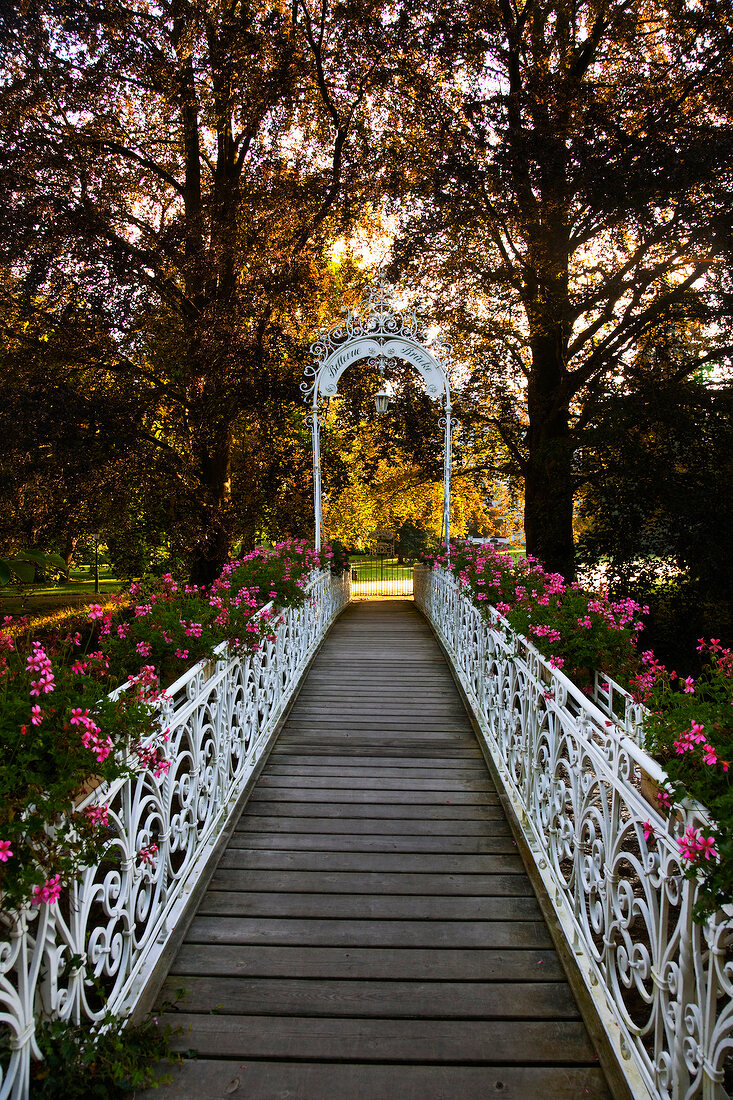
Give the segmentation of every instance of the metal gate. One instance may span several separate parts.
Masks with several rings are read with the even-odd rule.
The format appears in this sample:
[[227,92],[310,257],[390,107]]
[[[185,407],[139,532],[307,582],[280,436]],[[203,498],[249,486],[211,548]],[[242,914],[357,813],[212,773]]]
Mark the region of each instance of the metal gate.
[[413,592],[413,569],[411,561],[400,563],[398,558],[394,553],[389,556],[385,554],[375,554],[364,557],[351,557],[352,579],[352,599],[366,599],[378,597],[411,597]]

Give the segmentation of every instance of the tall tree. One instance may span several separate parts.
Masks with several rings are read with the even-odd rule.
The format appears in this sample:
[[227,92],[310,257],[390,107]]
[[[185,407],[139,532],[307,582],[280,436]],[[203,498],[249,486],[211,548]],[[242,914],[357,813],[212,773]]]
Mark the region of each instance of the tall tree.
[[178,452],[155,430],[160,413],[154,388],[119,372],[116,342],[81,303],[72,300],[51,309],[39,294],[26,304],[11,292],[15,281],[7,270],[0,289],[0,374],[2,389],[0,408],[0,547],[6,551],[38,546],[60,550],[69,563],[78,537],[125,527],[126,519],[140,508],[136,498],[148,498],[149,522],[162,523],[149,502],[169,500],[181,473]]
[[235,528],[231,491],[232,452],[238,419],[270,400],[274,373],[262,368],[288,321],[318,285],[318,266],[327,242],[349,226],[374,181],[357,170],[364,157],[365,128],[362,109],[367,93],[376,103],[383,78],[381,60],[392,29],[379,3],[365,0],[334,17],[327,0],[295,0],[292,5],[270,5],[258,0],[161,0],[108,0],[103,5],[79,0],[39,0],[2,13],[0,113],[9,139],[1,189],[0,240],[30,302],[35,294],[74,293],[103,318],[119,344],[118,368],[143,384],[155,385],[194,491],[187,498],[193,529],[192,574],[196,581],[209,581],[227,557]]
[[524,481],[526,547],[549,567],[571,577],[574,571],[573,500],[576,483],[575,455],[584,428],[586,403],[609,379],[621,375],[635,345],[663,313],[707,279],[730,234],[733,121],[722,91],[730,74],[733,21],[729,5],[713,0],[693,4],[682,0],[461,0],[457,5],[435,0],[415,25],[425,63],[412,76],[413,94],[402,97],[407,123],[395,138],[395,189],[404,227],[396,258],[417,273],[453,324],[462,348],[480,364],[474,384],[490,393],[493,406],[488,418],[500,433]]

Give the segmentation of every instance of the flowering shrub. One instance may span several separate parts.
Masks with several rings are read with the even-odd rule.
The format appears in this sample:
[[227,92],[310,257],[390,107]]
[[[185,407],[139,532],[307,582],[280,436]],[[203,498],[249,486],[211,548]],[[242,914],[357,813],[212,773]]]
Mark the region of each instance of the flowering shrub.
[[[454,573],[478,608],[495,607],[515,631],[527,637],[547,658],[552,666],[561,669],[583,689],[589,691],[591,670],[602,669],[629,687],[636,702],[643,702],[650,711],[644,727],[646,748],[658,756],[670,779],[669,789],[657,793],[657,808],[668,815],[683,798],[690,796],[704,805],[712,818],[711,827],[689,826],[676,842],[690,877],[698,878],[700,886],[697,916],[703,916],[731,899],[733,891],[733,652],[716,639],[698,644],[709,660],[699,680],[668,672],[651,651],[638,655],[636,645],[646,610],[630,599],[614,602],[564,582],[561,576],[546,573],[532,558],[517,561],[486,546],[453,546],[429,560]],[[654,825],[644,822],[645,839],[653,844]]]
[[709,830],[689,827],[678,843],[682,858],[687,862],[690,875],[701,875],[701,912],[709,911],[730,900],[733,889],[733,651],[721,646],[719,639],[699,639],[698,649],[708,660],[698,680],[679,677],[675,671],[668,671],[649,652],[643,655],[644,667],[634,685],[636,698],[645,703],[649,711],[645,724],[646,746],[659,757],[671,781],[671,795],[676,801],[688,795],[704,804],[714,822]]
[[[208,591],[179,583],[172,576],[131,586],[129,595],[111,606],[90,605],[84,628],[40,640],[23,634],[9,618],[0,629],[0,734],[4,750],[0,774],[0,889],[5,909],[24,904],[55,904],[68,880],[103,853],[108,835],[107,806],[76,807],[94,781],[119,779],[147,769],[159,778],[170,766],[165,753],[166,732],[156,731],[156,704],[163,694],[160,683],[169,683],[199,659],[210,657],[221,642],[227,641],[235,652],[255,651],[272,631],[276,610],[305,601],[304,588],[311,570],[331,561],[329,547],[320,556],[302,542],[288,541],[269,549],[259,549],[226,567]],[[156,854],[149,848],[138,854],[142,863],[150,863]],[[109,698],[111,689],[126,682],[130,686],[116,698]]]
[[81,797],[91,774],[110,781],[130,772],[125,755],[113,752],[113,747],[150,731],[150,704],[133,691],[114,702],[106,697],[107,666],[101,654],[87,655],[84,673],[78,673],[80,634],[72,635],[53,647],[33,641],[25,645],[4,630],[0,632],[0,734],[4,750],[0,774],[0,880],[5,907],[29,899],[35,904],[56,901],[63,882],[101,851],[105,827],[89,813],[68,814],[71,805]]
[[327,561],[332,573],[339,575],[343,573],[349,565],[349,555],[348,551],[340,541],[336,539],[328,546],[324,547],[323,555],[324,557],[324,567]]
[[515,631],[533,643],[553,667],[561,669],[581,688],[590,693],[593,671],[602,669],[627,683],[640,666],[635,643],[642,628],[641,615],[647,611],[632,600],[609,601],[605,596],[589,593],[576,584],[567,585],[560,575],[546,573],[540,563],[530,557],[515,560],[511,555],[502,555],[490,546],[461,546],[453,544],[429,560],[453,572],[479,608],[495,607]]

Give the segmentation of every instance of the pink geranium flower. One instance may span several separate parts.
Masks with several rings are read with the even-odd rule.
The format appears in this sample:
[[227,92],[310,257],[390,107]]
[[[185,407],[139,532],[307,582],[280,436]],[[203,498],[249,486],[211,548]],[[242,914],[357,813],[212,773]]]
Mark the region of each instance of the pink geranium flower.
[[106,804],[102,805],[95,805],[86,807],[83,811],[84,816],[92,823],[104,827],[108,826],[109,822],[108,818],[109,808]]
[[14,855],[13,854],[10,841],[0,840],[0,861],[5,862]]
[[691,728],[689,732],[690,740],[697,744],[705,742],[704,728],[705,728],[703,724],[698,724],[693,720],[691,723]]
[[82,727],[81,739],[85,747],[91,750],[99,763],[103,763],[112,751],[112,742],[110,737],[100,738],[101,731],[90,715],[88,709],[73,708],[71,713],[70,724]]
[[62,887],[60,880],[60,875],[57,874],[46,881],[43,886],[34,886],[31,902],[34,905],[40,905],[44,903],[51,905],[56,903],[60,896]]
[[143,866],[147,865],[151,867],[154,866],[155,856],[158,851],[158,845],[153,843],[140,849],[137,854],[140,861]]
[[717,755],[714,747],[709,744],[705,744],[702,750],[704,763],[709,766],[714,766],[717,762]]
[[678,847],[682,857],[691,862],[696,862],[703,858],[707,860],[719,858],[719,854],[715,846],[715,841],[713,837],[703,835],[700,828],[690,826],[686,830],[682,838],[677,840]]
[[712,858],[715,859],[719,858],[719,854],[715,846],[715,842],[713,837],[701,836],[698,842],[697,849],[698,857],[708,860]]
[[37,679],[31,681],[30,695],[35,697],[53,692],[55,688],[54,674],[51,661],[42,645],[37,642],[32,642],[32,651],[26,659],[26,672],[37,673]]
[[665,791],[659,791],[656,796],[656,798],[662,809],[669,810],[672,804],[670,794]]

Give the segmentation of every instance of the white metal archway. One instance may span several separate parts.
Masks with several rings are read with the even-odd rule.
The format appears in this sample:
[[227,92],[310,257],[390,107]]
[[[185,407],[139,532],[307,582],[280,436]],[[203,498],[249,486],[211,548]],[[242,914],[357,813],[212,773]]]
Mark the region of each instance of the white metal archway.
[[309,349],[315,362],[306,368],[306,380],[301,387],[306,399],[312,403],[308,422],[312,431],[315,532],[315,547],[320,550],[322,543],[322,508],[320,451],[321,399],[335,396],[341,374],[354,363],[365,358],[382,371],[391,360],[400,359],[414,366],[423,377],[429,395],[443,404],[444,414],[440,422],[444,432],[444,491],[442,533],[446,546],[450,537],[451,442],[453,426],[450,382],[449,377],[451,350],[448,345],[435,345],[432,352],[420,339],[420,326],[415,313],[396,309],[381,271],[360,304],[348,313],[345,321],[331,329],[322,331]]

